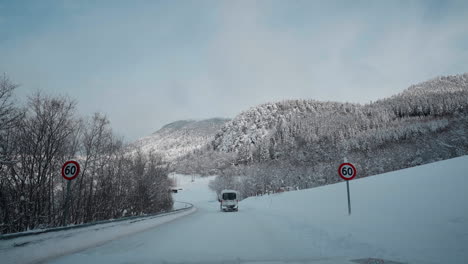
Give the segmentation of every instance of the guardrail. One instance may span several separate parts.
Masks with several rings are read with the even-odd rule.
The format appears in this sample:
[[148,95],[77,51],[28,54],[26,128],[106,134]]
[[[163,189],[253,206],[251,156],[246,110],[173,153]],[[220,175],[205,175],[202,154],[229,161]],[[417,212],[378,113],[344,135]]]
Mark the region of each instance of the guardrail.
[[45,233],[54,232],[87,227],[103,224],[126,221],[131,220],[136,220],[129,223],[132,223],[142,221],[155,218],[173,214],[179,212],[191,209],[195,206],[191,203],[175,201],[175,203],[180,203],[185,204],[185,207],[176,209],[169,211],[146,215],[134,216],[124,217],[116,219],[104,220],[88,223],[76,225],[67,226],[50,228],[46,229],[41,229],[33,231],[29,231],[23,232],[0,235],[0,240],[6,240],[20,237],[36,235]]

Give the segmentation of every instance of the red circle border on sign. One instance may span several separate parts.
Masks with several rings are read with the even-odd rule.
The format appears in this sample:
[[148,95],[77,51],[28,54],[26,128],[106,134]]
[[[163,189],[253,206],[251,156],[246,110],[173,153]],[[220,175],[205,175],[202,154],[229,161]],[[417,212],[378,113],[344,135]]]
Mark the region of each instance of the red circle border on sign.
[[[62,177],[67,180],[71,180],[75,179],[78,175],[80,171],[80,167],[78,163],[79,162],[73,161],[67,161],[62,167],[61,174],[62,172]],[[65,170],[66,166],[70,164],[70,163],[74,164],[77,168],[77,170],[74,176],[70,177],[66,177],[65,174]]]
[[[339,166],[338,171],[338,173],[341,178],[347,181],[350,180],[354,179],[357,174],[357,171],[354,165],[350,163],[343,163]],[[341,170],[343,166],[344,166],[347,165],[351,167],[354,171],[354,175],[350,178],[346,178],[341,174]]]

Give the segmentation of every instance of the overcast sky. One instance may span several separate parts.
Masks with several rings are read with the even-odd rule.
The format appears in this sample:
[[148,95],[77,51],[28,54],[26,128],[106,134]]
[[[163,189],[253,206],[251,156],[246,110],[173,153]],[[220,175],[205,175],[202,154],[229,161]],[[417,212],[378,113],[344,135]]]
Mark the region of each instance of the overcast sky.
[[48,1],[0,0],[0,72],[6,72],[10,78],[21,85],[17,92],[18,98],[23,98],[35,91],[41,90],[51,94],[65,95],[78,100],[78,111],[85,116],[97,111],[107,114],[115,131],[130,140],[150,134],[165,124],[179,119],[197,119],[213,117],[231,117],[257,104],[295,98],[355,102],[364,103],[398,93],[410,85],[441,75],[468,72],[468,1],[449,2],[443,1],[240,1]]

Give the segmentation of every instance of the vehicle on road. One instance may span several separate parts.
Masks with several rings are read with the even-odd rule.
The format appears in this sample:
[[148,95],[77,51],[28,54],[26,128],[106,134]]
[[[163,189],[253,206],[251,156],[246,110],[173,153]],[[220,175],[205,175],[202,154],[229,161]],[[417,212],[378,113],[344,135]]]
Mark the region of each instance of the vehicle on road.
[[177,193],[183,190],[182,188],[178,187],[171,187],[170,190],[172,193]]
[[223,211],[238,211],[239,193],[238,191],[232,190],[223,190],[220,194],[218,200],[220,203],[220,210]]

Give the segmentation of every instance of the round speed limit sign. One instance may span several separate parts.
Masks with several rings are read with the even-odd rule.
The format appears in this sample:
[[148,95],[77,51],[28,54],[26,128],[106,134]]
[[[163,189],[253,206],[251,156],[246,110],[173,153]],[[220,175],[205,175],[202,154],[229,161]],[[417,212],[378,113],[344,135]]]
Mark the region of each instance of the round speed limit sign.
[[345,181],[351,180],[355,177],[357,173],[356,169],[354,165],[350,163],[344,163],[340,165],[338,169],[338,173],[342,179],[347,180]]
[[80,167],[77,161],[66,161],[62,167],[62,176],[67,180],[71,180],[75,179],[78,175],[80,171]]

